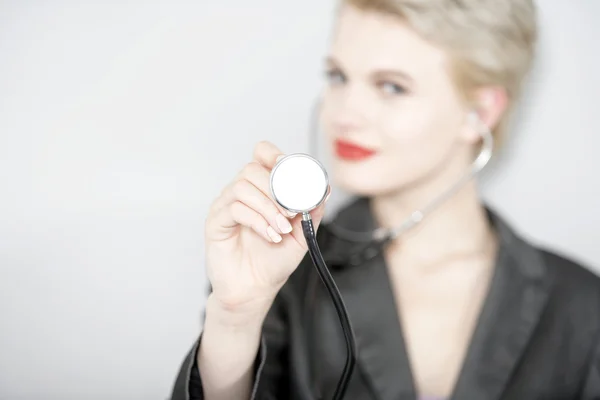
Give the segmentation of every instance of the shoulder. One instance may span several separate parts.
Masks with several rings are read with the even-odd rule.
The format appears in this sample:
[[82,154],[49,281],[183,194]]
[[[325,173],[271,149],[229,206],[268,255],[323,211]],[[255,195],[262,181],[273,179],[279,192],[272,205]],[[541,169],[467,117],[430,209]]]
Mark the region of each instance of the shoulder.
[[562,300],[568,302],[573,299],[584,299],[600,307],[600,266],[593,266],[585,263],[572,254],[558,250],[549,246],[540,244],[540,241],[517,228],[508,218],[487,206],[488,214],[499,238],[500,247],[510,253],[512,262],[516,263],[519,270],[524,276],[535,277],[541,282],[547,282],[552,281],[553,297],[558,295],[565,296]]
[[591,312],[599,313],[600,307],[600,278],[599,271],[573,257],[557,251],[543,247],[537,247],[538,251],[543,260],[548,272],[554,276],[554,294],[567,304],[573,303],[573,305],[589,307]]
[[[520,259],[522,271],[528,267],[524,264],[538,262],[540,275],[528,275],[535,277],[529,281],[531,290],[536,286],[548,295],[543,320],[547,326],[558,332],[567,333],[573,337],[578,337],[580,343],[587,342],[588,335],[596,336],[600,334],[600,277],[594,268],[578,259],[574,255],[546,246],[538,245],[533,239],[523,240],[523,246],[530,248],[531,256]],[[524,253],[528,250],[521,248],[519,252]]]
[[558,276],[570,282],[579,284],[592,289],[600,290],[600,271],[596,271],[595,269],[572,256],[566,255],[557,251],[543,247],[537,247],[538,250],[548,268],[552,269]]

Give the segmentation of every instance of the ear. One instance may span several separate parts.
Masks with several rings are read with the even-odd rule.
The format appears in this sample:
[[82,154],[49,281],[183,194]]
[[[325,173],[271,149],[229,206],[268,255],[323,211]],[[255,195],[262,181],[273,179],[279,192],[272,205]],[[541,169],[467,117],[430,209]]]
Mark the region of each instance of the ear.
[[482,123],[484,123],[491,131],[496,127],[507,109],[508,103],[508,96],[506,90],[500,87],[487,87],[476,90],[474,98],[477,112]]
[[476,90],[472,98],[473,106],[471,112],[475,113],[477,118],[469,118],[468,123],[467,138],[470,142],[474,142],[478,141],[480,137],[479,130],[482,129],[478,124],[483,124],[487,129],[492,130],[496,127],[506,110],[508,105],[508,96],[506,90],[501,87],[485,87]]

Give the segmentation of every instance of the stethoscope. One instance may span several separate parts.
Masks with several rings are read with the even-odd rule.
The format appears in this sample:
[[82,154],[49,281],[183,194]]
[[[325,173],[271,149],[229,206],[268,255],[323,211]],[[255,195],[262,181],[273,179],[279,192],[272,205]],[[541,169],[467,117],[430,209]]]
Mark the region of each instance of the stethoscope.
[[[347,352],[346,362],[332,399],[339,400],[344,397],[356,360],[356,346],[354,332],[343,300],[335,282],[330,273],[317,242],[316,233],[310,213],[324,202],[329,190],[329,179],[325,167],[312,155],[301,153],[293,153],[282,158],[272,169],[270,177],[270,189],[274,200],[283,208],[291,212],[301,214],[303,233],[307,243],[308,252],[321,280],[328,291],[338,315],[344,333]],[[469,115],[472,123],[476,125],[482,140],[480,151],[468,170],[450,187],[419,210],[415,210],[403,223],[394,228],[378,228],[371,232],[356,232],[337,226],[332,222],[327,224],[328,231],[339,239],[349,242],[366,245],[361,247],[362,254],[355,254],[352,263],[359,263],[361,259],[373,258],[372,252],[378,252],[382,247],[419,223],[432,211],[451,197],[486,166],[492,157],[494,141],[491,130],[483,125],[474,111]],[[316,115],[313,115],[312,137],[313,141],[317,135]]]

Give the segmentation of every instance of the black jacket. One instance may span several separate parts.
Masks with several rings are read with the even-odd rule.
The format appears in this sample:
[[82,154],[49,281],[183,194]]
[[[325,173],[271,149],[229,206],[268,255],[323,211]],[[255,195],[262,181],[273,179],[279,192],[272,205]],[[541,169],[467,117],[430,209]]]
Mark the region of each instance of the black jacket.
[[[494,275],[451,400],[546,400],[561,399],[600,400],[600,279],[586,268],[556,254],[535,247],[520,237],[495,213],[489,210],[489,217],[498,234],[500,242]],[[343,336],[335,311],[308,255],[281,290],[264,323],[262,340],[255,364],[255,378],[252,399],[277,399],[288,400],[330,399],[345,362],[346,354]],[[404,341],[382,254],[352,267],[347,257],[356,247],[330,238],[324,224],[318,232],[322,250],[347,307],[356,336],[358,359],[346,396],[346,400],[416,400],[416,395]],[[202,399],[202,385],[195,360],[200,337],[184,361],[173,388],[172,400]],[[336,218],[336,224],[361,231],[373,228],[374,223],[366,200],[360,199],[344,209]]]

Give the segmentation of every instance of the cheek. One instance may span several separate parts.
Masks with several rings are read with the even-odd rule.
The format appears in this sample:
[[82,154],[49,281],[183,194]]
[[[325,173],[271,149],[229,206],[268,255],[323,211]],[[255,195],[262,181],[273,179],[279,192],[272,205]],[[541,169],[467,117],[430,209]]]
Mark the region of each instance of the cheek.
[[434,108],[416,107],[412,110],[403,112],[392,118],[382,119],[381,126],[381,134],[384,139],[384,145],[381,160],[386,170],[394,172],[389,175],[390,179],[396,176],[396,180],[409,181],[419,179],[430,172],[446,160],[453,147],[456,139],[455,129],[456,119],[452,113],[445,113]]
[[[457,137],[458,116],[451,106],[423,100],[400,104],[392,109],[386,105],[379,108],[372,118],[365,119],[356,133],[369,138],[370,143],[376,143],[380,153],[370,161],[355,164],[343,162],[333,158],[332,167],[332,175],[335,182],[350,191],[367,195],[392,191],[419,181],[428,176],[448,160]],[[321,120],[326,135],[330,138],[338,133],[339,124],[332,106],[325,104],[322,109]]]
[[337,132],[334,132],[336,125],[334,122],[338,113],[332,105],[330,101],[323,101],[314,111],[314,117],[318,125],[317,125],[321,134],[327,138],[332,136]]
[[447,148],[453,139],[450,129],[451,123],[444,115],[432,108],[420,107],[414,107],[413,109],[404,111],[395,115],[380,119],[380,129],[381,135],[384,140],[386,152],[400,154],[409,159],[421,158],[438,153],[440,149]]

